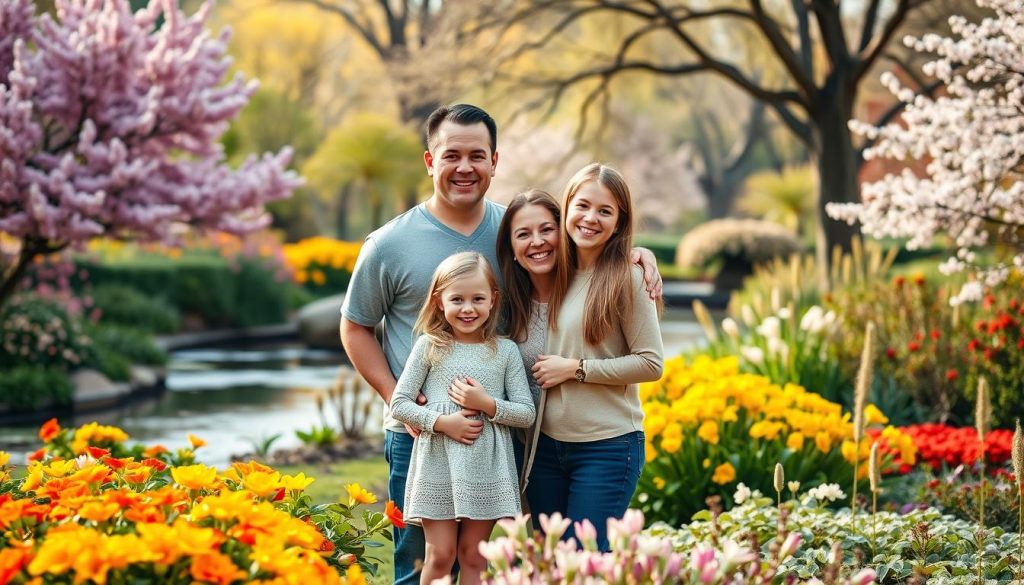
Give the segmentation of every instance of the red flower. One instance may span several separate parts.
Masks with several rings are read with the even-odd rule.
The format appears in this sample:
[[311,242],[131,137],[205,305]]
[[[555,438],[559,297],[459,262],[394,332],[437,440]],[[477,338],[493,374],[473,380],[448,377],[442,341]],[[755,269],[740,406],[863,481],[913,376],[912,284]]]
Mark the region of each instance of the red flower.
[[51,418],[42,425],[39,430],[38,435],[41,440],[46,443],[50,442],[54,438],[61,433],[62,430],[56,418]]
[[95,459],[100,459],[105,456],[110,454],[110,451],[106,449],[90,446],[85,449],[87,454],[91,457]]
[[900,288],[905,284],[906,280],[903,276],[896,276],[893,281],[893,283],[896,288]]
[[908,343],[907,347],[908,351],[913,352],[915,352],[921,348],[920,343],[917,341],[913,341],[909,343]]
[[1021,338],[1017,343],[1017,349],[1024,350],[1024,338]]
[[976,351],[982,347],[980,341],[976,339],[972,339],[967,346],[968,351]]
[[397,506],[394,501],[388,500],[385,506],[385,514],[391,522],[396,528],[405,528],[406,524],[405,524],[402,512]]
[[956,380],[959,376],[957,370],[953,369],[947,369],[945,376],[947,381],[952,382]]
[[941,334],[939,330],[932,330],[930,334],[930,335],[933,340],[937,340],[941,338]]
[[992,294],[986,294],[984,298],[983,303],[984,308],[988,309],[992,307],[995,303],[996,299]]
[[889,347],[890,348],[886,348],[885,353],[887,357],[891,360],[895,360],[897,356],[896,352],[893,348]]
[[41,461],[45,456],[47,451],[44,446],[31,454],[27,456],[28,461]]
[[919,274],[914,275],[913,277],[913,281],[915,285],[920,286],[924,286],[925,282],[925,278],[923,274],[917,273]]
[[995,354],[995,352],[990,348],[986,348],[983,352],[984,357],[988,360],[992,360]]

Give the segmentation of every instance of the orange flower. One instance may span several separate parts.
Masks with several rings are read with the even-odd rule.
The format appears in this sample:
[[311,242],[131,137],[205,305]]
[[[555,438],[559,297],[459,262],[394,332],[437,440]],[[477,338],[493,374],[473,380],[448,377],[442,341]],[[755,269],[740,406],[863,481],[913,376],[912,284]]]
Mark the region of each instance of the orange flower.
[[204,446],[208,443],[197,436],[190,433],[187,437],[193,449],[196,449]]
[[18,575],[30,559],[31,553],[31,549],[21,548],[5,548],[0,550],[0,585],[9,583],[14,577]]
[[406,524],[405,525],[403,514],[394,501],[388,500],[385,506],[385,514],[391,522],[396,528],[405,528]]
[[231,559],[219,552],[212,552],[194,557],[190,567],[188,571],[195,580],[220,585],[228,585],[233,581],[243,581],[247,576],[246,572],[235,566]]
[[729,483],[736,479],[736,472],[733,466],[728,461],[715,468],[712,478],[712,481],[721,485]]
[[61,433],[62,430],[56,418],[51,418],[40,427],[38,434],[39,437],[43,442],[48,443],[54,438]]
[[84,519],[96,522],[104,522],[112,517],[120,510],[120,506],[115,502],[89,502],[82,506],[79,512],[79,516]]
[[46,447],[42,447],[36,451],[31,454],[27,457],[28,461],[41,461],[46,455],[47,451]]
[[167,448],[159,444],[146,448],[143,452],[143,456],[147,458],[151,458],[157,455],[168,452]]

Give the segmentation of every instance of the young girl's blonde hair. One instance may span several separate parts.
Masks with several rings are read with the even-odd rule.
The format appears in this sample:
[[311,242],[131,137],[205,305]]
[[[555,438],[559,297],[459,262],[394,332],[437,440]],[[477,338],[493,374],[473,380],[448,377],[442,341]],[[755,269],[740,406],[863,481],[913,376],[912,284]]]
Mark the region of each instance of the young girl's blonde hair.
[[478,252],[461,252],[448,257],[438,266],[432,278],[428,294],[414,326],[414,332],[426,336],[431,343],[426,357],[433,366],[449,352],[454,341],[454,336],[452,328],[445,318],[441,296],[444,290],[460,279],[477,274],[482,274],[491,289],[494,301],[491,311],[481,328],[482,339],[493,351],[497,351],[496,332],[501,299],[496,277],[488,261]]

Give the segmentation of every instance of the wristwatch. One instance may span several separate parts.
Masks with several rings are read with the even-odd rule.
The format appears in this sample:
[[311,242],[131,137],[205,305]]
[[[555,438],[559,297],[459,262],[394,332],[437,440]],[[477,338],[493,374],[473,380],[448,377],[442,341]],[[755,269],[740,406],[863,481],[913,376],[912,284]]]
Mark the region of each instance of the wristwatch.
[[584,363],[584,359],[580,358],[579,362],[578,367],[575,372],[575,377],[576,381],[581,383],[585,382],[586,373],[583,367]]

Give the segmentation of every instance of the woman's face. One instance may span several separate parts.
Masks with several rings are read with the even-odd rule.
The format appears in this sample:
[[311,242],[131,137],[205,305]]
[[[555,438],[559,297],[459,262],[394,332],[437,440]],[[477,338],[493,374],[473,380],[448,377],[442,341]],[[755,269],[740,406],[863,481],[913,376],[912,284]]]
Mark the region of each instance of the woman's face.
[[556,219],[545,206],[534,204],[528,204],[517,211],[511,222],[511,246],[516,262],[528,272],[537,275],[550,273],[555,265],[557,248],[559,243],[559,231]]
[[576,245],[579,252],[599,253],[615,232],[620,213],[619,207],[612,193],[597,181],[588,181],[581,186],[564,211],[566,232]]

